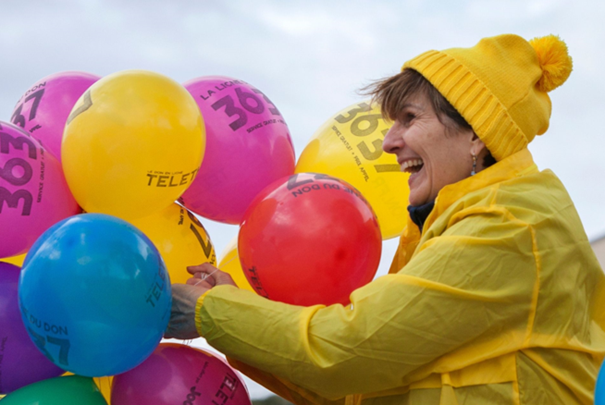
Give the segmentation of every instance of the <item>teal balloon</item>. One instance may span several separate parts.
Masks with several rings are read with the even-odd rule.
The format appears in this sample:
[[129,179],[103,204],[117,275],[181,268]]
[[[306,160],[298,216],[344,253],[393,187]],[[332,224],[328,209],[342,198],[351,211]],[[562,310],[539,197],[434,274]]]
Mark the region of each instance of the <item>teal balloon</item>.
[[44,380],[21,388],[13,392],[1,400],[2,405],[108,405],[92,379],[80,376],[65,376]]
[[91,377],[114,375],[127,371],[144,361],[158,345],[169,320],[171,305],[171,293],[169,276],[159,253],[151,241],[135,227],[118,218],[102,214],[83,214],[68,218],[49,228],[33,245],[26,257],[19,281],[19,296],[21,315],[30,336],[40,351],[56,365],[75,374]]

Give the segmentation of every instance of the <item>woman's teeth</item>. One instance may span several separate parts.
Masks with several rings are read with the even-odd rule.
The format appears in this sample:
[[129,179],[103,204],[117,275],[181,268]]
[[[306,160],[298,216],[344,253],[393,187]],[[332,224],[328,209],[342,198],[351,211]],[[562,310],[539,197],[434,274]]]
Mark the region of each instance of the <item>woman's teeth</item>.
[[403,171],[407,173],[415,173],[419,171],[422,167],[424,162],[420,159],[413,159],[411,160],[405,161],[401,166]]

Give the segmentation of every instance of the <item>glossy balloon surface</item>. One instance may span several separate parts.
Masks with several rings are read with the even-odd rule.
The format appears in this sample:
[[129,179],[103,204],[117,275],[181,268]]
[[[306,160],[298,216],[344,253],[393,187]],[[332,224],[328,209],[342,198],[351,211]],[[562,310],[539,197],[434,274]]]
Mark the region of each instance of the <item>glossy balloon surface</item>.
[[113,380],[113,376],[108,376],[104,377],[98,377],[92,378],[106,402],[111,405],[111,393]]
[[191,95],[179,84],[171,79],[156,73],[138,70],[130,70],[116,73],[105,77],[91,86],[77,102],[67,121],[62,146],[62,161],[67,181],[77,201],[88,212],[111,214],[126,219],[140,218],[167,207],[175,201],[193,181],[199,169],[205,150],[204,124],[199,110]]
[[18,300],[18,284],[20,273],[20,268],[11,264],[0,262],[0,394],[6,394],[38,381],[62,375],[63,371],[44,356],[37,348],[29,337],[20,315]]
[[255,292],[256,291],[250,284],[242,268],[237,247],[237,235],[225,248],[221,255],[219,262],[218,268],[223,271],[230,274],[235,283],[239,288]]
[[60,162],[44,149],[39,142],[21,129],[11,124],[0,122],[0,258],[9,257],[25,253],[42,233],[52,225],[61,220],[81,211],[68,187]]
[[107,376],[123,372],[141,363],[159,343],[168,322],[171,306],[171,290],[168,276],[161,258],[152,242],[135,227],[120,219],[102,214],[81,214],[67,219],[53,226],[38,239],[26,257],[19,284],[19,295],[22,317],[31,338],[45,355],[58,366],[73,373],[86,376]]
[[108,405],[99,391],[92,379],[80,376],[66,376],[49,379],[29,385],[18,390],[2,399],[2,405]]
[[9,257],[0,259],[0,262],[3,262],[15,265],[16,266],[20,267],[22,266],[26,256],[25,252],[24,254],[16,256]]
[[[112,386],[113,376],[106,376],[104,377],[94,377],[93,380],[98,389],[107,403],[110,405],[111,391]],[[65,372],[63,375],[65,376],[74,375],[73,373],[69,372]]]
[[100,79],[100,77],[89,73],[73,71],[67,71],[54,74],[43,78],[30,87],[19,100],[11,117],[11,122],[21,127],[28,132],[42,144],[48,152],[54,156],[57,160],[61,161],[61,144],[66,121],[75,103],[90,86]]
[[265,187],[277,179],[294,173],[295,156],[289,130],[282,115],[268,97],[255,87],[243,81],[221,76],[209,76],[195,79],[183,84],[192,95],[204,117],[207,137],[207,153],[198,175],[192,184],[183,195],[183,203],[195,213],[216,221],[233,224],[239,224],[252,199]]
[[349,303],[349,293],[372,280],[379,264],[382,245],[380,231],[376,218],[370,206],[360,193],[345,182],[325,175],[305,173],[294,175],[270,186],[257,197],[247,212],[238,237],[238,247],[242,267],[251,285],[260,294],[273,300],[304,306],[319,304]]
[[145,405],[149,404],[160,405],[185,404],[213,405],[217,404],[230,405],[252,405],[243,381],[235,371],[224,361],[212,353],[180,344],[162,343],[146,361],[131,371],[115,376],[113,384],[111,401],[113,405]]
[[150,238],[162,256],[170,276],[171,283],[184,283],[193,276],[187,272],[187,267],[201,264],[207,262],[216,265],[216,255],[214,247],[206,230],[198,219],[189,210],[175,203],[165,209],[142,218],[129,221]]
[[379,107],[366,102],[362,102],[347,107],[326,121],[318,130],[302,152],[296,166],[296,173],[314,172],[327,174],[344,180],[359,190],[372,206],[380,224],[383,239],[393,238],[401,234],[405,225],[409,195],[408,174],[402,172],[395,156],[382,150],[383,139],[391,124],[383,119]]

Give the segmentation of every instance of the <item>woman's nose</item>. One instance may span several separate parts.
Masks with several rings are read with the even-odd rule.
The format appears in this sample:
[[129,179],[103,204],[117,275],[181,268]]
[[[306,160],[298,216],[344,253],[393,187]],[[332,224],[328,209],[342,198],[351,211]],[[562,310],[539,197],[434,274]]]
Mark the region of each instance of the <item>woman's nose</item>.
[[388,131],[384,138],[382,147],[385,152],[394,154],[403,147],[404,142],[403,141],[403,137],[398,128],[397,122],[388,130]]

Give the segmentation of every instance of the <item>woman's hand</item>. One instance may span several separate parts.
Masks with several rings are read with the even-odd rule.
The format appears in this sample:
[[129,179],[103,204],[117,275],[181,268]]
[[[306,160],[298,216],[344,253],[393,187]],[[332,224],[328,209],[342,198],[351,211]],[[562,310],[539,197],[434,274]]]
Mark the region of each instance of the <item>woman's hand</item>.
[[190,339],[199,337],[195,324],[195,309],[198,299],[205,293],[217,285],[230,285],[237,286],[229,274],[221,271],[208,263],[204,263],[200,265],[187,267],[187,270],[193,277],[187,280],[186,284],[172,284],[172,304],[170,320],[164,335],[165,338]]

